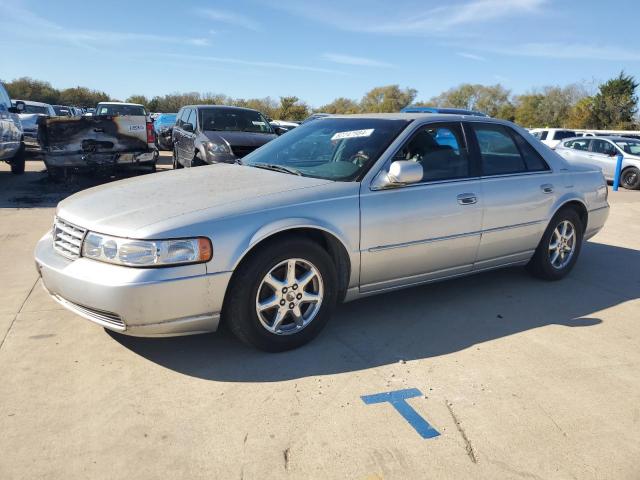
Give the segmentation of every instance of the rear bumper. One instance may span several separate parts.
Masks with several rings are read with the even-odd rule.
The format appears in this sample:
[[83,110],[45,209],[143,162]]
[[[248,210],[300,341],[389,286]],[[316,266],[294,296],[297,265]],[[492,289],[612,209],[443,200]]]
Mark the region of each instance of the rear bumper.
[[587,240],[597,234],[603,227],[609,215],[610,208],[607,204],[607,206],[592,210],[588,212],[588,218],[587,225],[585,230],[584,239]]
[[44,161],[47,166],[58,167],[73,167],[77,168],[97,166],[132,165],[140,163],[152,163],[157,161],[159,154],[158,150],[154,149],[149,151],[141,152],[106,153],[62,152],[45,152],[44,157]]
[[56,302],[80,316],[111,330],[134,336],[171,336],[209,332],[217,330],[225,292],[232,273],[207,274],[203,264],[168,268],[148,269],[130,268],[98,262],[82,258],[71,261],[54,251],[51,234],[47,233],[37,244],[35,254],[36,267],[42,279],[43,286]]

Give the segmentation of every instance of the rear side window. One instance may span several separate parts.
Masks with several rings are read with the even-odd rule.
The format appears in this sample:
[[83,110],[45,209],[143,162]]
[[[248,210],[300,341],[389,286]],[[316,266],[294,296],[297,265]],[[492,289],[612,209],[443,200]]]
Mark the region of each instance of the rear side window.
[[526,172],[527,168],[524,160],[514,140],[506,128],[500,125],[486,124],[472,124],[472,128],[475,134],[479,147],[481,157],[482,169],[483,175],[496,175]]
[[405,160],[414,161],[421,164],[423,168],[423,176],[422,181],[437,181],[469,177],[470,173],[469,160],[462,130],[460,124],[430,124],[420,129],[396,154],[394,160]]
[[542,140],[546,140],[548,135],[548,131],[545,130],[540,132],[535,132],[534,134],[538,139]]
[[524,160],[528,171],[541,171],[550,170],[547,164],[540,154],[530,145],[528,141],[512,129],[508,129],[515,141]]
[[558,130],[560,131],[556,131],[554,136],[554,140],[560,140],[568,138],[575,137],[577,132],[565,130]]

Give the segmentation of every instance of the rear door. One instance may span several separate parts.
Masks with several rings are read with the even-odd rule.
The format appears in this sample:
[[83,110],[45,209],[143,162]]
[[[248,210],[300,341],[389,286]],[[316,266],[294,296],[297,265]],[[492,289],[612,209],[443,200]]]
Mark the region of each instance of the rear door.
[[560,178],[551,170],[542,157],[524,137],[510,127],[493,123],[468,122],[469,136],[481,161],[482,185],[484,208],[480,246],[474,269],[482,269],[527,260],[536,248],[548,221],[547,216],[552,207],[561,187]]
[[568,161],[571,163],[583,163],[588,164],[590,163],[589,152],[591,143],[590,139],[583,137],[583,138],[567,141],[562,144],[563,145],[555,150]]

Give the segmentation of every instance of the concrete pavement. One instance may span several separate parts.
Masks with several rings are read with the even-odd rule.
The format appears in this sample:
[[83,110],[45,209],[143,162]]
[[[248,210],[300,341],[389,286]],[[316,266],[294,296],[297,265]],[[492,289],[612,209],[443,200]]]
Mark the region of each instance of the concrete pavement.
[[[640,192],[610,192],[611,216],[605,230],[586,244],[575,270],[562,282],[546,283],[531,278],[521,269],[508,269],[370,298],[341,306],[323,333],[307,347],[282,354],[266,354],[242,346],[228,332],[170,339],[138,339],[107,332],[56,305],[39,286],[31,255],[35,242],[50,227],[56,201],[97,181],[79,177],[64,185],[48,183],[40,162],[29,162],[25,176],[11,176],[6,165],[0,166],[0,453],[0,479],[231,478],[255,479],[554,478],[632,479],[640,477],[640,299]],[[417,387],[422,394],[406,402],[441,434],[424,440],[390,404],[365,405],[360,396]]]

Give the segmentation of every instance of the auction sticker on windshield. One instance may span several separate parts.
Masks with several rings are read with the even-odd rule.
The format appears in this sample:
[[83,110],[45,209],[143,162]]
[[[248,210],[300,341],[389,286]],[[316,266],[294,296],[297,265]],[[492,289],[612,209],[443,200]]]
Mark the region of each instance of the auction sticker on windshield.
[[342,132],[339,132],[333,135],[331,138],[332,141],[337,140],[353,138],[365,137],[369,137],[374,131],[374,129],[361,129],[363,130],[358,130]]

